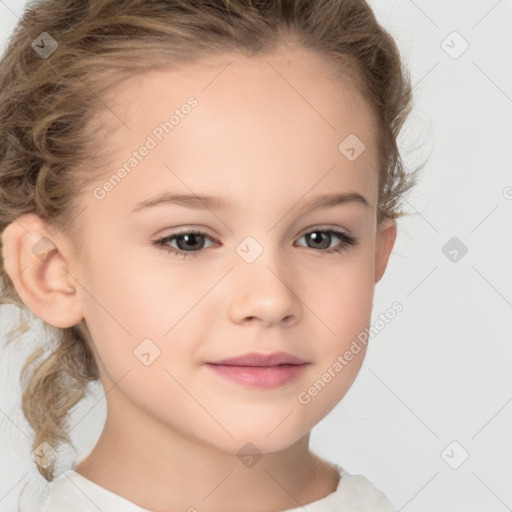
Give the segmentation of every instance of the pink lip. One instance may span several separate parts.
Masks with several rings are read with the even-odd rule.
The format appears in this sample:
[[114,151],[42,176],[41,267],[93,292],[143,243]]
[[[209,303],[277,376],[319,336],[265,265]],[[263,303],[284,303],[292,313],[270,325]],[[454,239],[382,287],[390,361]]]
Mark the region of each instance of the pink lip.
[[306,363],[306,361],[285,352],[277,352],[269,354],[249,353],[240,356],[213,361],[209,361],[208,364],[243,366],[274,366],[284,364],[289,364],[298,365]]
[[286,384],[299,376],[305,370],[309,363],[301,359],[284,352],[269,354],[264,354],[252,353],[237,357],[219,360],[205,363],[210,368],[218,374],[228,379],[248,386],[269,389],[279,387]]

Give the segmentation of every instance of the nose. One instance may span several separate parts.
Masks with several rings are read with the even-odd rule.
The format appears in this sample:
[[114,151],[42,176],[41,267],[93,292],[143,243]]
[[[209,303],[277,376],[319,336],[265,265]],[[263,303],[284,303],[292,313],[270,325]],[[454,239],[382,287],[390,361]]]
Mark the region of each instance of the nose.
[[302,303],[300,299],[300,290],[296,290],[298,280],[294,278],[293,269],[283,261],[278,250],[272,251],[265,249],[259,258],[251,264],[241,259],[236,265],[232,272],[232,286],[230,292],[229,312],[232,321],[238,324],[251,323],[259,323],[263,326],[270,326],[274,324],[282,324],[289,327],[297,322],[302,314]]

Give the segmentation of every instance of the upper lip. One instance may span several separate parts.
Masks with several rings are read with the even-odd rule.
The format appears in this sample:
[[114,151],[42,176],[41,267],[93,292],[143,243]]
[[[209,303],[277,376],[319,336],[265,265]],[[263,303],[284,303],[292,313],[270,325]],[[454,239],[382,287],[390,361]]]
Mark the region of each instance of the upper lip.
[[209,364],[240,366],[259,366],[264,367],[275,366],[285,364],[299,365],[307,363],[306,361],[285,352],[270,353],[272,354],[248,353],[240,356],[207,362]]

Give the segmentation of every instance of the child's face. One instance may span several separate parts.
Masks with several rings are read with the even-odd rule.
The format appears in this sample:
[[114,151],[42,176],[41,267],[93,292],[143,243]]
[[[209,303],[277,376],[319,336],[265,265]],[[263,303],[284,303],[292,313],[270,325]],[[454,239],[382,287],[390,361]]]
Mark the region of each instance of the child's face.
[[[332,369],[361,332],[369,327],[375,281],[381,278],[396,233],[394,223],[376,226],[377,160],[375,120],[359,95],[347,85],[322,75],[318,64],[307,55],[282,51],[271,56],[248,59],[230,55],[176,71],[154,72],[125,83],[109,106],[123,122],[113,140],[101,142],[115,145],[116,164],[83,195],[85,247],[72,267],[93,346],[111,412],[136,435],[153,425],[153,433],[166,431],[233,453],[250,441],[263,453],[283,449],[304,436],[339,402],[354,381],[364,357],[364,347],[337,372]],[[205,363],[255,352],[262,354],[286,352],[309,363],[292,379],[282,383],[273,369],[273,387],[264,388],[264,370],[257,370],[256,385],[227,379]],[[225,207],[186,207],[164,201],[152,206],[140,207],[141,203],[174,194],[209,195],[225,202]],[[302,205],[321,194],[359,193],[367,202],[353,201],[302,212]],[[349,160],[337,147],[351,133],[367,146],[355,160]],[[207,234],[168,240],[170,249],[188,251],[187,257],[167,252],[166,246],[154,245],[153,241],[195,229]],[[113,185],[104,185],[133,155],[138,150],[137,164]],[[156,129],[174,113],[174,126],[169,133]],[[356,245],[346,244],[330,227],[356,238]],[[316,394],[307,392],[320,378],[324,385]],[[198,101],[189,107],[182,107],[190,96]],[[345,244],[341,252],[324,252]],[[331,379],[321,376],[331,368]]]

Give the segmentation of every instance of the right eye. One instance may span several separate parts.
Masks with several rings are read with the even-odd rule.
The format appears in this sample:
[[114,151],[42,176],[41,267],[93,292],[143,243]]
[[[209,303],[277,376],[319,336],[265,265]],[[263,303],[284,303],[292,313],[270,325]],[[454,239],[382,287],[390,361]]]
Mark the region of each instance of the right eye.
[[[153,244],[158,246],[170,253],[183,256],[183,258],[190,256],[197,257],[197,252],[201,251],[204,247],[204,242],[200,239],[207,238],[216,243],[220,243],[219,241],[206,233],[199,230],[190,230],[186,231],[183,231],[166,236],[153,242]],[[177,247],[174,247],[169,244],[173,242],[176,241]],[[192,251],[187,250],[187,246],[192,246]]]

